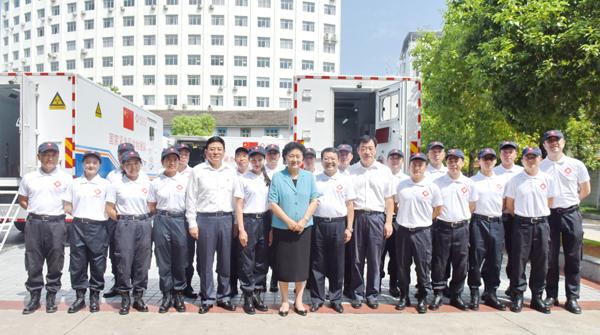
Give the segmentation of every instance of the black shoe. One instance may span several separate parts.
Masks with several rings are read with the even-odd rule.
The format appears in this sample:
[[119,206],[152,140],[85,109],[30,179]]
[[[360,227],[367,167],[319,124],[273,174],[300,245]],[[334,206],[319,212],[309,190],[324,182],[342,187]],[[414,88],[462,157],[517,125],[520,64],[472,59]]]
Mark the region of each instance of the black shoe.
[[115,297],[119,295],[121,295],[120,294],[115,284],[111,289],[103,294],[103,297],[106,298],[110,298]]
[[148,312],[148,308],[146,304],[143,299],[143,291],[137,291],[135,292],[134,293],[134,301],[132,305],[133,308],[140,312]]
[[401,293],[399,297],[399,300],[395,307],[396,310],[404,310],[407,306],[406,301],[407,303],[408,296],[403,293]]
[[261,291],[255,291],[252,297],[252,301],[255,309],[259,311],[264,312],[268,311],[269,308],[268,307],[264,302],[262,299],[261,295]]
[[331,306],[332,309],[338,313],[342,314],[344,311],[344,309],[341,303],[332,303]]
[[367,300],[366,304],[369,308],[374,309],[378,309],[379,305],[378,301],[374,300],[374,301]]
[[461,310],[465,311],[469,309],[469,308],[465,303],[461,297],[460,295],[455,295],[450,301],[450,305],[451,305]]
[[119,312],[120,315],[125,315],[129,314],[131,301],[130,298],[129,292],[125,292],[121,294],[121,304]]
[[434,295],[433,299],[429,307],[429,309],[434,311],[439,309],[442,304],[443,306],[443,296],[442,292],[436,292]]
[[173,295],[173,306],[175,307],[176,311],[181,313],[186,311],[186,308],[184,300],[182,291],[175,291]]
[[545,300],[546,305],[551,306],[559,306],[559,302],[557,298],[549,296]]
[[393,297],[398,298],[400,295],[400,291],[398,287],[394,285],[389,287],[389,294]]
[[191,286],[187,286],[183,291],[183,296],[190,299],[196,299],[198,298],[198,294],[194,293],[194,291],[192,287]]
[[475,288],[470,290],[470,301],[469,308],[476,311],[479,310],[480,299],[480,295],[479,291],[480,290]]
[[565,309],[570,312],[576,314],[581,314],[582,312],[582,310],[576,299],[572,298],[571,298],[567,300],[565,304]]
[[530,307],[542,313],[546,314],[550,314],[550,308],[544,301],[541,296],[542,295],[534,295],[531,300]]
[[199,307],[198,313],[200,314],[204,314],[208,313],[209,310],[213,308],[213,305],[203,304],[202,303]]
[[313,303],[310,308],[310,312],[317,312],[323,305],[323,303]]
[[243,309],[245,313],[250,315],[254,315],[256,312],[253,302],[253,297],[249,294],[244,294],[243,303]]
[[159,307],[159,313],[164,313],[168,312],[168,311],[173,304],[172,299],[171,292],[163,292],[163,295],[160,306]]
[[307,310],[303,309],[298,309],[295,305],[294,308],[295,313],[301,316],[306,316],[307,314]]
[[85,301],[85,296],[86,290],[84,289],[77,289],[76,292],[76,300],[70,305],[68,309],[68,313],[75,313],[82,309],[86,306]]
[[427,307],[426,298],[424,297],[419,297],[418,300],[417,304],[416,309],[419,314],[425,314],[427,311]]
[[47,292],[46,297],[46,312],[49,313],[55,313],[57,310],[56,302],[55,301],[56,297],[56,293],[54,292]]
[[100,310],[100,306],[99,291],[91,290],[90,289],[89,306],[89,311],[92,313],[98,312]]
[[219,301],[218,303],[217,301],[217,306],[229,311],[234,311],[236,310],[236,306],[231,303],[231,301]]
[[279,291],[277,284],[277,282],[271,282],[271,284],[269,288],[269,291],[273,293],[275,293]]
[[290,310],[283,311],[280,309],[278,313],[281,317],[286,317],[288,315],[289,311]]
[[512,287],[510,286],[504,291],[504,295],[510,298],[512,298]]
[[362,301],[360,300],[354,300],[351,302],[351,306],[355,309],[360,309],[362,306]]
[[519,313],[522,311],[523,305],[523,297],[522,293],[515,293],[512,299],[512,303],[510,309],[512,312]]
[[491,292],[487,292],[484,296],[483,300],[484,304],[488,306],[501,311],[505,311],[506,309],[506,305],[499,300],[498,299],[495,291]]
[[34,312],[38,309],[40,308],[40,303],[41,291],[31,291],[30,294],[30,300],[27,305],[23,308],[22,314],[26,315],[30,314]]

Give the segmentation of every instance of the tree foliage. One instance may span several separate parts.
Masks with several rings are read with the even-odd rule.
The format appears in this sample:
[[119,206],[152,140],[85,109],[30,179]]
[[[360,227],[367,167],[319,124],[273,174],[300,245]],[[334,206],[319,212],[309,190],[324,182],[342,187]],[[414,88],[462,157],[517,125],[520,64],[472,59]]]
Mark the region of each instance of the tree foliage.
[[539,144],[539,136],[545,129],[565,129],[571,154],[593,165],[599,148],[599,129],[595,125],[600,119],[600,0],[449,0],[442,34],[425,33],[420,39],[413,53],[416,59],[416,66],[422,72],[424,109],[423,130],[425,142],[434,139],[442,140],[449,146],[460,147],[468,152],[472,159],[479,148],[487,146],[496,147],[502,139],[513,139],[522,145]]
[[190,116],[184,115],[180,115],[173,118],[171,130],[173,135],[203,136],[207,136],[213,134],[214,130],[216,126],[216,122],[213,116],[207,113],[202,114]]

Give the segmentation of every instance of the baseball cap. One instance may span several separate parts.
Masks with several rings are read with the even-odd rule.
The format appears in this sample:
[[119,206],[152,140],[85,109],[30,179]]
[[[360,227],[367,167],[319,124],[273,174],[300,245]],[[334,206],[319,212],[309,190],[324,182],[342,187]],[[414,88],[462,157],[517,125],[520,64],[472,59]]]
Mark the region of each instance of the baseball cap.
[[240,146],[242,147],[238,147],[235,151],[235,155],[237,155],[239,153],[243,152],[247,154],[249,151],[246,147]]
[[483,148],[485,149],[481,149],[478,154],[478,159],[481,159],[482,157],[489,156],[493,156],[495,159],[497,156],[495,150],[491,148]]
[[344,151],[349,152],[351,153],[353,150],[351,145],[347,144],[339,144],[337,148],[338,152]]
[[426,155],[420,152],[410,155],[409,162],[412,162],[414,160],[418,160],[427,161],[427,159]]
[[276,151],[278,154],[280,151],[280,149],[278,145],[274,144],[270,144],[266,146],[265,151],[265,152],[269,153],[268,152]]
[[138,152],[131,150],[133,151],[128,151],[123,153],[121,157],[121,162],[122,164],[132,159],[137,159],[141,161],[141,158]]
[[536,156],[542,156],[542,154],[541,150],[537,147],[525,147],[522,152],[522,156],[524,156],[532,154]]
[[552,137],[556,137],[559,139],[565,138],[564,137],[563,133],[559,130],[548,130],[550,131],[546,131],[543,135],[543,141],[545,141]]
[[191,152],[191,150],[190,146],[184,143],[179,143],[174,147],[179,151],[184,150],[189,150],[187,151]]
[[308,156],[313,155],[311,156],[316,157],[316,151],[312,148],[306,148],[304,156]]
[[100,153],[96,151],[86,151],[83,155],[82,161],[83,160],[84,160],[88,157],[92,156],[97,158],[100,162],[102,161]]
[[447,153],[447,156],[448,158],[452,156],[460,158],[464,160],[465,158],[464,153],[459,149],[449,149]]
[[179,159],[180,157],[180,155],[178,150],[174,147],[170,147],[163,150],[161,156],[161,161],[163,161],[167,156],[171,154],[175,154]]
[[258,154],[262,155],[264,158],[265,154],[265,150],[263,147],[259,146],[255,146],[251,148],[250,148],[249,152],[249,156],[254,156],[252,155]]
[[118,154],[120,155],[128,151],[135,151],[133,144],[129,143],[122,143],[118,145]]
[[516,150],[518,150],[518,146],[515,142],[511,141],[503,141],[499,146],[499,150],[501,150],[507,147],[511,147],[515,149]]
[[398,149],[393,149],[389,151],[387,156],[388,158],[392,155],[398,155],[403,158],[404,158],[404,155],[402,151]]
[[431,141],[427,146],[427,151],[428,151],[435,147],[440,147],[442,149],[446,148],[445,147],[443,143],[438,141]]
[[60,151],[58,147],[55,143],[51,142],[44,142],[38,146],[38,153],[40,154],[49,151],[53,151],[60,152]]

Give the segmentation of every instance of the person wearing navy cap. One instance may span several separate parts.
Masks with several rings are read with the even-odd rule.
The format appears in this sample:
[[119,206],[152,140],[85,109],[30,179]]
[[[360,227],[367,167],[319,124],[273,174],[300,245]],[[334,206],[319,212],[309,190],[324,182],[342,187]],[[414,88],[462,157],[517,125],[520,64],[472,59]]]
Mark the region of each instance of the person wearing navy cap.
[[468,276],[468,283],[471,299],[469,307],[473,310],[479,310],[480,296],[479,288],[483,278],[484,286],[483,302],[487,305],[499,310],[504,310],[506,306],[498,300],[496,292],[500,284],[500,275],[502,264],[504,237],[504,228],[502,222],[502,215],[504,191],[506,182],[505,178],[494,173],[493,169],[497,158],[495,150],[491,148],[483,148],[478,154],[479,172],[471,178],[478,196],[470,225],[469,269]]
[[340,159],[338,169],[339,172],[343,174],[347,174],[347,169],[351,164],[353,157],[353,149],[351,145],[347,144],[341,144],[337,146],[337,149],[340,155]]
[[[65,193],[63,198],[65,211],[73,216],[71,233],[69,234],[70,256],[69,270],[71,278],[71,286],[76,292],[76,299],[68,309],[68,313],[75,313],[85,307],[85,295],[88,287],[90,291],[90,312],[98,312],[100,307],[99,294],[104,288],[104,273],[106,269],[106,257],[109,238],[106,224],[108,219],[105,209],[105,199],[110,183],[98,174],[101,163],[101,155],[94,151],[86,151],[82,159],[84,174],[80,177],[76,178]],[[90,270],[90,277],[88,281],[88,265]]]
[[[238,235],[237,225],[235,221],[236,217],[234,215],[234,220],[233,233],[231,247],[231,262],[230,260],[231,268],[230,280],[231,292],[231,297],[237,296],[238,292],[238,270],[239,266],[238,262],[240,255],[240,251],[237,233]],[[240,146],[235,151],[235,158],[237,176],[240,177],[247,173],[249,169],[249,149],[243,146]]]
[[268,195],[270,180],[264,167],[265,152],[262,147],[256,146],[249,150],[250,167],[249,171],[240,177],[234,192],[236,208],[236,221],[238,232],[238,244],[240,249],[239,260],[239,278],[243,295],[243,308],[245,313],[252,315],[258,310],[263,312],[269,309],[263,301],[261,295],[265,289],[266,277],[268,270],[268,238],[270,227],[270,223],[268,219]]
[[316,151],[312,148],[306,148],[306,153],[304,157],[303,165],[303,169],[315,175],[320,171],[317,170],[316,161]]
[[427,154],[429,161],[427,168],[426,175],[433,180],[434,180],[447,174],[448,169],[444,166],[443,162],[446,156],[444,143],[437,141],[433,141],[427,144]]
[[[340,174],[347,175],[348,173],[348,168],[351,164],[353,157],[353,149],[351,145],[347,144],[340,144],[336,147],[339,154],[339,158],[338,171]],[[344,286],[343,295],[349,297],[353,296],[350,288],[351,272],[352,265],[351,262],[352,259],[351,254],[351,243],[347,243],[345,247],[345,251],[344,282]]]
[[36,311],[40,306],[41,291],[44,286],[43,268],[45,263],[47,264],[46,285],[46,312],[51,313],[56,312],[57,308],[55,300],[57,292],[61,289],[61,279],[64,262],[64,245],[66,238],[65,214],[62,200],[66,191],[72,182],[72,177],[58,167],[59,155],[59,148],[55,143],[45,142],[39,145],[37,157],[41,164],[38,170],[27,173],[20,182],[18,192],[18,199],[20,207],[26,210],[28,214],[26,222],[25,237],[25,261],[27,273],[26,289],[30,294],[30,300],[23,310],[23,314],[30,314]]
[[447,284],[446,272],[448,263],[452,263],[452,273],[449,287],[450,305],[462,310],[468,309],[461,296],[466,279],[468,270],[469,240],[469,228],[468,224],[477,199],[477,194],[474,188],[472,180],[463,175],[461,170],[464,165],[464,153],[459,149],[449,149],[447,155],[447,161],[448,171],[445,175],[434,180],[441,192],[443,203],[442,209],[433,226],[432,236],[433,240],[432,275],[434,298],[430,306],[431,310],[437,310],[443,303],[443,291]]
[[266,157],[266,161],[265,168],[270,179],[273,175],[273,174],[281,170],[285,167],[280,163],[281,154],[279,146],[275,144],[270,144],[265,147]]
[[122,154],[121,161],[124,170],[124,174],[119,182],[110,185],[106,198],[106,210],[110,218],[117,222],[114,234],[115,248],[118,264],[117,271],[117,287],[121,295],[121,304],[119,312],[123,316],[129,313],[131,303],[130,292],[133,288],[134,299],[133,308],[141,312],[147,312],[148,308],[143,299],[144,292],[147,288],[149,270],[151,261],[152,245],[151,233],[152,229],[150,211],[147,200],[150,186],[150,180],[141,176],[141,156],[135,151],[128,151]]
[[399,301],[395,308],[400,311],[411,305],[409,296],[410,276],[411,266],[414,260],[417,277],[417,297],[418,301],[416,308],[419,315],[427,312],[427,296],[432,290],[430,274],[432,255],[432,239],[431,228],[432,222],[440,213],[443,202],[439,188],[433,181],[425,177],[427,158],[423,153],[414,153],[409,160],[410,177],[405,179],[398,183],[394,200],[397,207],[396,223],[398,227],[395,233],[396,243],[397,263],[399,294]]
[[543,138],[543,144],[548,156],[540,163],[540,170],[546,173],[552,177],[557,190],[551,209],[551,213],[549,217],[550,233],[550,253],[546,292],[547,296],[546,302],[549,306],[558,305],[559,265],[559,257],[561,240],[565,259],[564,269],[566,298],[565,308],[572,313],[581,314],[581,308],[577,301],[580,291],[582,249],[583,245],[583,235],[582,218],[579,207],[580,201],[586,198],[591,193],[590,176],[584,164],[580,161],[564,154],[565,139],[563,133],[558,130],[551,130],[544,133]]

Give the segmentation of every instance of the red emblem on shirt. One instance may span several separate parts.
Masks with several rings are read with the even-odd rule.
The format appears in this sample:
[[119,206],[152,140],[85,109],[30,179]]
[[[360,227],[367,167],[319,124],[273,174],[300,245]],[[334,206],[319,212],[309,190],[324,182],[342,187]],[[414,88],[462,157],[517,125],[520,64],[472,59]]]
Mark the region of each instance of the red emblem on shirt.
[[182,191],[183,190],[183,186],[180,184],[179,183],[176,187],[177,190]]
[[59,183],[61,182],[57,180],[57,181],[54,182],[54,186],[57,188],[58,188],[63,184]]
[[542,189],[543,191],[546,190],[547,187],[545,183],[544,183],[540,184],[541,191]]
[[569,167],[567,167],[564,171],[564,172],[566,175],[570,175],[572,173],[572,169]]
[[497,184],[496,186],[498,190],[500,190],[504,187],[500,184]]
[[461,190],[462,192],[466,194],[468,191],[468,189],[465,185]]
[[423,197],[427,198],[430,194],[428,190],[424,190],[422,193]]
[[146,188],[143,188],[142,191],[145,195],[149,192],[148,191]]
[[336,187],[337,191],[340,192],[343,190],[343,186],[340,184],[339,183]]
[[98,196],[103,192],[99,189],[95,189],[94,192],[96,196]]

